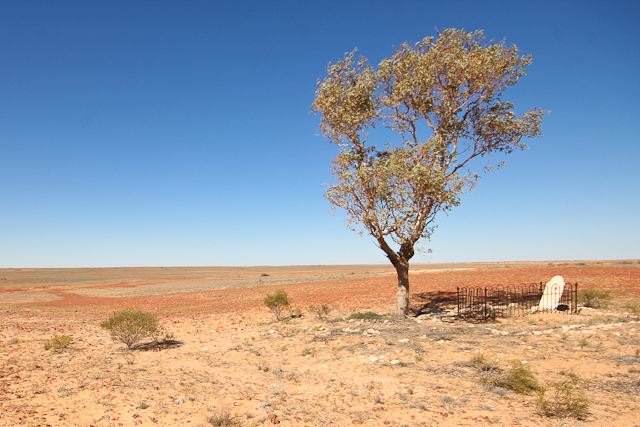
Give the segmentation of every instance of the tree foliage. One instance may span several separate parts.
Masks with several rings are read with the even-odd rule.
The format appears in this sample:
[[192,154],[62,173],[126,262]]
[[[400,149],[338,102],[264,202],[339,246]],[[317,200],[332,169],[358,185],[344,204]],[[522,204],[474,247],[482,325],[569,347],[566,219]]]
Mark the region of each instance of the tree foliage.
[[[340,149],[332,164],[332,173],[336,182],[327,189],[326,197],[333,206],[343,208],[348,213],[347,224],[351,229],[370,234],[398,271],[399,285],[397,314],[405,314],[408,308],[408,261],[413,257],[416,243],[422,238],[429,239],[433,231],[435,215],[459,204],[461,195],[475,186],[480,172],[473,170],[475,158],[486,157],[485,172],[503,164],[491,162],[493,153],[508,153],[527,148],[520,139],[540,135],[540,125],[545,111],[534,109],[518,117],[513,111],[514,105],[501,99],[504,90],[518,82],[531,62],[531,55],[520,56],[517,47],[487,41],[480,30],[468,34],[465,30],[445,29],[437,38],[429,37],[414,45],[404,44],[374,69],[363,56],[356,59],[356,49],[328,68],[328,75],[318,86],[312,109],[321,115],[321,132]],[[370,130],[377,127],[384,127],[398,134],[397,142],[376,146],[369,142]]]

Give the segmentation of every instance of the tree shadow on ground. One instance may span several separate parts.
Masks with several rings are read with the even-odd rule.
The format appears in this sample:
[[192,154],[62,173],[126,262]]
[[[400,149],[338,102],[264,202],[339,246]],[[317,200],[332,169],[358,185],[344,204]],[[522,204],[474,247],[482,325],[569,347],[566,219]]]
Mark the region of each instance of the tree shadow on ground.
[[[456,291],[435,291],[431,292],[425,292],[412,294],[411,305],[409,312],[410,317],[417,317],[423,315],[441,315],[444,317],[457,319],[472,323],[494,323],[497,321],[492,317],[488,317],[472,315],[463,317],[458,316],[457,309],[458,295]],[[451,309],[456,313],[451,315]]]
[[439,314],[456,307],[457,301],[457,292],[447,291],[436,291],[434,292],[425,292],[414,294],[412,296],[410,311],[411,316],[416,317],[425,314]]

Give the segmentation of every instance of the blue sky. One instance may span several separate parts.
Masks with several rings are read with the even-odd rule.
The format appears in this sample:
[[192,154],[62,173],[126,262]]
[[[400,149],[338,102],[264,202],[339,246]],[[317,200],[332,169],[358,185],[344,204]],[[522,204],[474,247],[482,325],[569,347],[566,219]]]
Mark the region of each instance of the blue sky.
[[374,64],[393,54],[394,47],[435,35],[435,28],[483,29],[487,37],[514,45],[534,59],[524,78],[504,94],[520,113],[534,107],[552,110],[541,126],[545,137],[528,140],[529,150],[508,155],[504,169],[485,176],[448,216],[440,216],[432,240],[421,245],[434,253],[416,255],[412,262],[447,262],[640,258],[640,116],[638,112],[640,55],[640,2],[506,1],[307,1],[166,2],[162,1],[0,1],[0,267],[198,266],[387,263],[385,256],[371,240],[346,229],[341,211],[332,216],[321,184],[331,182],[329,163],[338,150],[318,134],[319,117],[310,112],[318,79],[325,78],[327,65],[355,47]]

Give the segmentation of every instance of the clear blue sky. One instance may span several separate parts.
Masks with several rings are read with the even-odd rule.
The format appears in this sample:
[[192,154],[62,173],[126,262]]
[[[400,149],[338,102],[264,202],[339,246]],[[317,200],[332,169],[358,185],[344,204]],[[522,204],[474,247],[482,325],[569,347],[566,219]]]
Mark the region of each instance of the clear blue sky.
[[437,262],[640,258],[640,77],[640,2],[636,1],[268,1],[0,1],[0,267],[190,266],[385,263],[386,259],[370,238],[345,229],[340,211],[331,217],[321,184],[331,182],[330,163],[337,149],[318,135],[319,117],[310,112],[318,79],[325,78],[327,65],[355,47],[374,64],[393,53],[395,46],[435,35],[435,28],[483,29],[487,37],[513,44],[534,58],[525,78],[504,94],[520,113],[534,107],[552,110],[543,123],[544,137],[527,141],[531,149],[508,156],[504,168],[482,178],[474,191],[463,196],[461,206],[441,218],[432,240],[422,244],[434,254],[414,256],[413,262]]

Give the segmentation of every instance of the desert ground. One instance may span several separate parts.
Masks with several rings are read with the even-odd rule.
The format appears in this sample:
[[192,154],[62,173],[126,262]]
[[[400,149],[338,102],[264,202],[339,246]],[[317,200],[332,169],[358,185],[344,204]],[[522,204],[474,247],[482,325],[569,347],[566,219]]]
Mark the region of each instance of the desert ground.
[[[602,261],[439,264],[413,264],[411,274],[412,314],[401,321],[393,316],[397,281],[392,267],[384,265],[334,266],[63,269],[0,269],[0,426],[268,426],[366,425],[375,426],[640,426],[640,261],[636,260]],[[588,288],[610,292],[612,298],[596,307],[583,307],[578,314],[552,312],[483,321],[458,318],[454,300],[433,299],[433,295],[454,295],[457,286],[486,286],[545,282],[557,275],[579,286],[579,294]],[[99,326],[114,312],[125,307],[154,312],[172,338],[157,344],[148,340],[132,351]],[[589,406],[582,418],[541,412],[540,397],[554,403],[554,384],[570,384],[573,397],[586,397]],[[530,370],[546,393],[519,394],[492,380],[508,373],[513,359]],[[292,315],[278,322],[262,302],[266,294],[283,288],[290,298]],[[55,335],[71,335],[73,342],[59,351],[45,350],[45,343]],[[309,306],[329,305],[328,317],[320,317]],[[378,318],[354,319],[354,313],[376,312]]]

